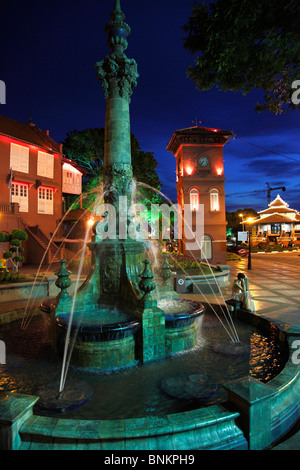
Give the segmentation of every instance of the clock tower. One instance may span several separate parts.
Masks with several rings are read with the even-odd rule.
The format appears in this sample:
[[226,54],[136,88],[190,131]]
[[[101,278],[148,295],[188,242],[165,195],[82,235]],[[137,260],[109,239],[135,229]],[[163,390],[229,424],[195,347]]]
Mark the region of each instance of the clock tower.
[[[234,134],[230,131],[197,126],[174,131],[167,148],[176,158],[176,186],[178,203],[182,209],[183,229],[183,234],[179,242],[179,250],[183,253],[213,264],[226,264],[226,220],[225,201],[223,151],[223,147]],[[185,219],[187,207],[192,211],[191,225],[192,233],[197,233],[196,227],[197,223],[203,224],[201,238],[191,251],[188,247]],[[204,217],[196,217],[201,210]]]

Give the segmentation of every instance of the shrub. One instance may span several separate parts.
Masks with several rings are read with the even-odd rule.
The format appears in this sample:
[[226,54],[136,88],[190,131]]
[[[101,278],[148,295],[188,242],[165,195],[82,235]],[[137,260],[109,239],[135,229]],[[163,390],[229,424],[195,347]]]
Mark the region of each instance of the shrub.
[[[187,256],[181,253],[175,252],[168,252],[168,261],[172,268],[176,271],[191,272],[199,274],[205,274],[210,273],[212,269],[215,270],[215,269],[203,263],[199,260],[189,256]],[[160,255],[160,265],[162,264],[164,256]]]
[[[27,240],[28,236],[26,232],[22,230],[18,229],[13,229],[11,233],[9,234],[0,231],[0,251],[2,251],[2,255],[4,259],[9,260],[13,268],[13,273],[18,273],[19,263],[21,263],[25,260],[24,256],[20,256],[19,252],[20,253],[24,251],[24,249],[21,245],[23,240]],[[9,242],[9,251],[5,251],[3,244]]]
[[234,253],[227,252],[227,261],[236,261],[241,260],[241,258],[238,254]]

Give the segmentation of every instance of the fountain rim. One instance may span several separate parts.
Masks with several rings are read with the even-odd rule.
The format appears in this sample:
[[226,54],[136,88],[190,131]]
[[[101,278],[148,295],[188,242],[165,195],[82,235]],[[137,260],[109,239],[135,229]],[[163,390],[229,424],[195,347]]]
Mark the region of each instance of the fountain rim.
[[[91,438],[95,443],[100,438],[100,447],[104,446],[110,442],[117,440],[130,443],[133,437],[129,430],[133,427],[139,430],[135,435],[133,445],[145,445],[145,441],[151,440],[155,450],[155,444],[160,436],[172,435],[174,439],[179,438],[183,431],[192,433],[195,437],[190,443],[189,449],[197,449],[192,445],[199,445],[203,431],[206,441],[209,436],[209,444],[203,448],[225,449],[232,448],[244,450],[248,450],[248,444],[243,435],[240,427],[233,424],[240,414],[236,407],[230,412],[225,410],[220,404],[205,406],[183,413],[167,414],[162,417],[148,416],[144,418],[135,418],[115,420],[95,420],[91,419],[81,420],[63,418],[43,417],[43,430],[39,425],[36,431],[33,424],[29,422],[30,432],[37,433],[48,436],[48,428],[52,429],[51,440],[54,446],[57,438],[61,443],[61,429],[64,429],[64,436],[70,443],[69,448],[75,448],[70,439],[81,440],[83,446],[88,446]],[[269,399],[274,400],[274,405],[277,418],[271,422],[272,431],[271,440],[271,445],[287,433],[289,429],[283,428],[286,423],[286,416],[289,416],[289,425],[295,425],[299,417],[293,403],[289,406],[284,406],[280,395],[288,393],[297,393],[297,389],[300,385],[300,368],[293,364],[291,358],[292,351],[290,349],[288,358],[284,368],[278,375],[267,383],[272,392]],[[287,324],[264,316],[243,311],[241,320],[249,324],[255,323],[259,328],[264,328],[267,324],[274,332],[274,326],[280,339],[288,345],[290,340],[300,335],[300,327],[289,325],[287,329]],[[211,434],[210,427],[219,427],[221,437],[226,429],[226,439],[215,441],[215,432]],[[15,398],[20,400],[24,397],[31,398],[33,406],[39,398],[16,393],[10,395],[11,399]],[[92,431],[88,435],[84,432],[83,423]],[[68,434],[66,426],[72,422],[72,430]],[[74,439],[74,428],[80,425]],[[26,432],[26,420],[22,428],[22,432]],[[105,431],[100,431],[103,423],[105,424]],[[183,415],[186,418],[184,424],[182,420]],[[284,424],[282,429],[278,420]],[[83,428],[83,435],[79,430]],[[109,445],[103,448],[110,449]],[[196,444],[196,431],[198,444]]]

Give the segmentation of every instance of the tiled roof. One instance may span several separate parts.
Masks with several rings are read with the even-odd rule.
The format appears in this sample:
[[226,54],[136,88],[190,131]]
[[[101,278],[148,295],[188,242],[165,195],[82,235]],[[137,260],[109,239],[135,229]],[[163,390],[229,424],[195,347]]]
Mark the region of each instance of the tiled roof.
[[231,135],[234,133],[231,131],[213,128],[202,127],[198,126],[194,126],[194,127],[185,128],[183,129],[179,129],[174,132],[176,134],[183,135],[187,134],[188,135],[199,135],[218,134],[227,135]]
[[[167,146],[167,150],[174,154],[177,152],[178,146],[184,143],[195,143],[206,144],[210,145],[217,144],[225,145],[228,140],[234,135],[232,131],[211,128],[196,126],[187,128],[175,130]],[[187,141],[190,139],[190,142]]]
[[274,212],[279,213],[287,214],[291,213],[297,213],[297,210],[286,207],[274,206],[276,207],[269,207],[269,208],[259,212],[257,213],[262,214],[273,214]]
[[276,198],[269,204],[269,207],[283,207],[281,206],[289,207],[289,205],[281,198],[279,194],[278,194]]
[[33,124],[25,124],[14,120],[4,116],[0,114],[0,134],[19,140],[25,143],[33,144],[50,152],[62,154],[61,150],[60,145],[55,142],[48,134],[47,136],[47,131],[43,131]]
[[250,225],[254,226],[269,223],[294,223],[296,219],[293,218],[286,215],[278,214],[279,213],[274,213],[267,216],[257,219],[253,220]]

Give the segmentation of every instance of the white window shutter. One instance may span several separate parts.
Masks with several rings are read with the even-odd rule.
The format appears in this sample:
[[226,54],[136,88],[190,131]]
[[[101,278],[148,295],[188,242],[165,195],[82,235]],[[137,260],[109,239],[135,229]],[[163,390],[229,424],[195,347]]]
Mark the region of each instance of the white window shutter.
[[10,166],[13,170],[22,172],[27,173],[29,172],[29,148],[15,144],[11,143],[10,156]]
[[54,155],[45,153],[45,152],[38,151],[38,160],[37,171],[38,175],[43,176],[50,178],[54,178]]

